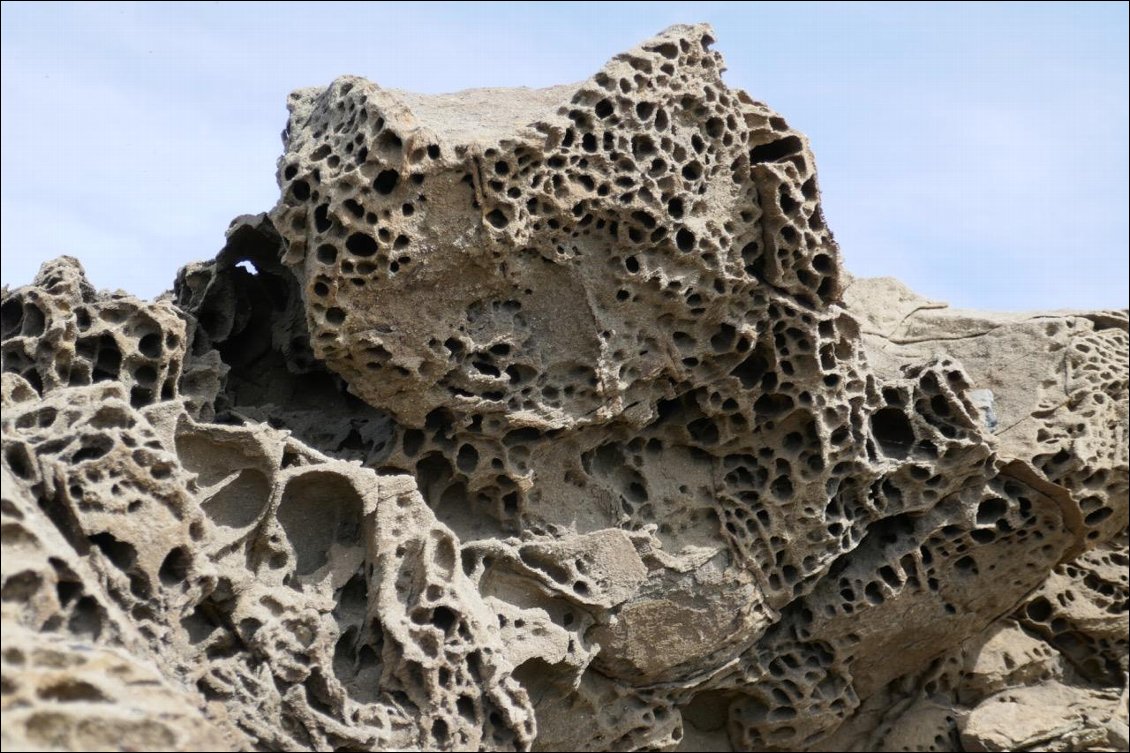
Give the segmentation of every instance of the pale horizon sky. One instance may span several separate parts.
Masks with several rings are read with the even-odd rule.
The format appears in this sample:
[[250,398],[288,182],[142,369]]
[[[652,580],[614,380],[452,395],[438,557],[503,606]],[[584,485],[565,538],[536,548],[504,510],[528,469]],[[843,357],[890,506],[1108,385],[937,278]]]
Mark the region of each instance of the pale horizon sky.
[[2,7],[2,113],[0,175],[2,282],[13,287],[29,283],[42,261],[67,253],[81,259],[94,286],[152,297],[171,287],[179,266],[215,256],[231,218],[272,208],[278,194],[274,178],[288,91],[356,73],[387,87],[433,93],[488,86],[548,86],[587,79],[610,58],[675,23],[712,22],[727,67],[726,80],[777,110],[809,137],[816,157],[826,215],[850,272],[859,276],[894,275],[925,296],[982,309],[1126,308],[1130,296],[1128,162],[1128,6],[1124,3],[769,3],[222,3],[4,3]]

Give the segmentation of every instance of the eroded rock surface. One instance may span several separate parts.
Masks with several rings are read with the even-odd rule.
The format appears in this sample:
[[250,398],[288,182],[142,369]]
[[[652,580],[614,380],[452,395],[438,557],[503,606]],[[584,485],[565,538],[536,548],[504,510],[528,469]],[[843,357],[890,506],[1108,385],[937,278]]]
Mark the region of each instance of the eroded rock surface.
[[1127,312],[1004,315],[950,310],[887,280],[851,280],[821,214],[814,162],[805,139],[768,107],[725,85],[708,26],[678,26],[614,59],[587,82],[545,90],[481,90],[434,97],[391,91],[354,76],[293,94],[279,167],[280,201],[270,213],[236,218],[218,257],[181,270],[172,293],[153,302],[93,290],[77,261],[63,256],[3,299],[3,698],[5,746],[161,749],[455,749],[1114,750],[1126,747],[1127,607]]

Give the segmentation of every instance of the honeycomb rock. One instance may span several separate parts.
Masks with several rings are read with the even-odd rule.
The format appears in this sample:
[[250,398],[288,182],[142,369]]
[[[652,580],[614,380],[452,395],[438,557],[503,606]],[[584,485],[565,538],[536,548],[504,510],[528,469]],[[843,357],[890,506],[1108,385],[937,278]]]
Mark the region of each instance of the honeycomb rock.
[[52,633],[37,633],[5,623],[2,658],[4,727],[1,736],[6,750],[151,750],[206,751],[231,749],[239,746],[239,737],[225,735],[199,711],[190,695],[162,676],[154,665],[131,654],[102,646],[85,645]]
[[145,303],[125,293],[97,294],[86,280],[80,263],[72,257],[61,257],[43,265],[32,285],[4,296],[2,312],[2,331],[4,371],[21,374],[37,391],[45,395],[63,387],[88,385],[105,381],[118,382],[125,387],[131,404],[138,407],[176,398],[185,354],[185,323],[168,301]]
[[650,416],[633,406],[668,396],[670,382],[704,382],[736,365],[756,343],[759,326],[798,315],[767,311],[771,305],[818,311],[835,299],[839,287],[836,251],[819,206],[814,166],[804,138],[771,110],[721,82],[722,63],[706,27],[677,27],[619,57],[583,84],[540,91],[485,90],[433,97],[388,91],[360,78],[342,77],[327,88],[302,90],[291,96],[286,151],[279,164],[283,198],[271,216],[287,244],[284,260],[301,280],[314,353],[365,399],[418,428],[436,408],[493,417],[483,432],[497,436],[512,428],[559,429],[606,425],[621,418],[642,426]]
[[432,97],[384,89],[354,76],[292,94],[274,210],[235,218],[216,258],[181,269],[172,292],[152,303],[94,290],[68,256],[45,265],[33,285],[3,294],[3,697],[5,746],[201,749],[884,750],[1120,749],[1126,741],[1128,445],[1127,313],[1115,311],[1013,315],[951,310],[890,280],[852,280],[823,219],[813,157],[804,138],[768,107],[725,85],[708,26],[677,26],[615,58],[587,82],[538,91],[486,89]]

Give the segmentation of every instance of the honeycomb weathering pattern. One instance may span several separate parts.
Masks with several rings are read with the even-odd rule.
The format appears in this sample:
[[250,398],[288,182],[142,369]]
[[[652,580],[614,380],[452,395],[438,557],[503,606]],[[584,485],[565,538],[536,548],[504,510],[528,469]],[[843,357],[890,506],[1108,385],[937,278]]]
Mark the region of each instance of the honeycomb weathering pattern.
[[583,84],[540,91],[485,91],[430,97],[387,91],[363,79],[344,77],[325,89],[295,92],[279,178],[284,196],[271,217],[287,243],[285,261],[302,281],[314,354],[347,380],[355,393],[417,427],[436,407],[494,417],[500,428],[568,429],[612,423],[628,412],[637,426],[647,418],[631,408],[672,394],[665,384],[706,381],[710,372],[735,364],[768,324],[825,311],[839,293],[838,255],[819,208],[813,163],[804,138],[765,106],[722,84],[722,62],[707,28],[677,28],[614,60]]
[[911,750],[1115,750],[1127,747],[1127,312],[1112,311],[1011,315],[949,310],[890,280],[852,280],[825,225],[808,141],[768,107],[725,85],[708,26],[676,26],[612,61],[587,82],[544,90],[481,90],[432,97],[382,89],[356,76],[293,93],[279,168],[280,202],[269,214],[236,218],[217,258],[181,269],[172,292],[152,302],[94,290],[73,258],[46,263],[33,285],[3,293],[3,738],[5,747],[174,749]]

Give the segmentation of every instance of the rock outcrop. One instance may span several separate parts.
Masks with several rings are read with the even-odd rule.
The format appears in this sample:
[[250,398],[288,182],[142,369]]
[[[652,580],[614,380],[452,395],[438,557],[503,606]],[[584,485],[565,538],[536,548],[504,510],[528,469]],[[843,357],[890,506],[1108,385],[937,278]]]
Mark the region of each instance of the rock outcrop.
[[5,747],[158,749],[929,750],[1115,750],[1127,747],[1128,324],[1125,310],[1008,315],[949,310],[890,280],[850,279],[823,216],[808,141],[768,107],[725,85],[708,26],[678,26],[615,58],[587,82],[544,90],[479,90],[435,97],[391,91],[354,76],[292,94],[275,209],[235,220],[216,259],[181,269],[172,292],[152,302],[92,289],[76,260],[63,256],[3,299],[3,736]]

